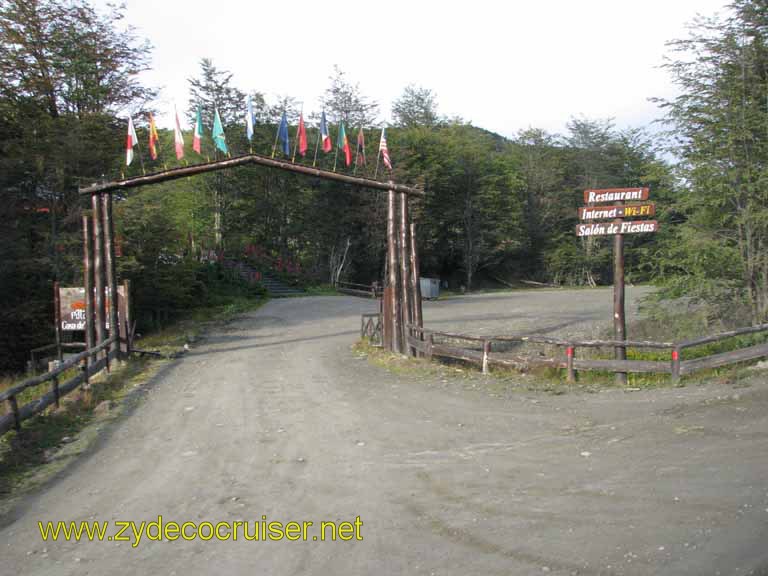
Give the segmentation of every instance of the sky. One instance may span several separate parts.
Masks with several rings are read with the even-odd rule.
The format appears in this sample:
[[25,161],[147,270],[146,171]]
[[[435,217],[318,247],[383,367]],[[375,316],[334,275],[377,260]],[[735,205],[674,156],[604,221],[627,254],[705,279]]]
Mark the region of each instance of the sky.
[[[188,100],[187,79],[198,75],[200,58],[211,58],[217,68],[233,72],[233,84],[244,91],[261,91],[271,104],[281,96],[291,96],[303,103],[305,112],[318,111],[323,93],[336,64],[365,96],[380,103],[380,122],[390,121],[390,105],[410,83],[430,89],[436,94],[439,112],[509,137],[530,126],[562,134],[570,117],[613,118],[618,128],[645,126],[662,115],[649,98],[675,96],[675,88],[662,65],[669,51],[664,42],[686,36],[686,25],[698,14],[724,13],[725,0],[606,0],[556,1],[475,0],[468,2],[418,0],[338,1],[264,1],[127,0],[126,21],[154,45],[153,69],[145,74],[143,82],[161,88],[159,125],[170,128],[174,103],[183,110]],[[96,7],[103,8],[107,2],[96,0]]]

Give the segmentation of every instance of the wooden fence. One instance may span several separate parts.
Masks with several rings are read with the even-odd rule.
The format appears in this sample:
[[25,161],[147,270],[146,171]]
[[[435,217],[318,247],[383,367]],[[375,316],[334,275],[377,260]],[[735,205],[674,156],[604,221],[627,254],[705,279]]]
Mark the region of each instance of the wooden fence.
[[[456,359],[480,365],[485,374],[492,365],[516,368],[539,366],[566,369],[568,382],[575,381],[576,373],[581,370],[633,373],[669,373],[673,381],[677,381],[681,376],[701,370],[715,368],[768,356],[768,343],[757,344],[743,348],[685,360],[682,356],[684,350],[721,341],[738,336],[768,331],[768,323],[678,342],[594,340],[580,341],[554,338],[537,335],[518,335],[484,336],[439,332],[408,325],[410,332],[407,340],[412,353],[429,358],[436,356]],[[627,348],[669,350],[669,361],[576,358],[578,348],[614,348],[619,346]],[[550,356],[516,356],[492,351],[494,343],[511,343],[546,344],[561,349],[560,353]],[[478,349],[435,341],[436,337],[441,340],[473,342]]]
[[334,286],[337,291],[343,293],[355,296],[358,296],[375,299],[381,297],[382,293],[381,287],[376,284],[368,285],[339,281]]
[[[76,389],[81,383],[88,384],[89,378],[105,368],[109,369],[110,362],[121,354],[118,346],[111,345],[120,341],[118,334],[106,339],[99,345],[84,351],[62,362],[54,369],[44,374],[28,379],[21,383],[0,393],[0,403],[7,402],[8,410],[5,415],[0,416],[0,436],[12,429],[20,430],[23,421],[39,413],[52,404],[59,406],[61,397]],[[51,381],[51,390],[39,397],[20,407],[16,397],[28,389],[42,384]],[[63,383],[59,382],[61,375],[68,370],[80,365],[83,369],[75,376]],[[96,356],[101,356],[97,361]],[[102,352],[108,350],[106,354]]]

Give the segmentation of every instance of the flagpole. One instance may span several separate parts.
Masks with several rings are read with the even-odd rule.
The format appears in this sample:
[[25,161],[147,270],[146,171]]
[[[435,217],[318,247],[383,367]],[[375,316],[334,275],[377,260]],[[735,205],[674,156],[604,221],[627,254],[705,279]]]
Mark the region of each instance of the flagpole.
[[[278,129],[276,134],[272,152],[271,157],[274,158],[275,156],[276,148],[278,141],[280,129],[280,125],[278,125]],[[282,121],[283,120],[279,121],[282,122]]]
[[144,175],[146,174],[142,156],[141,152],[141,148],[137,137],[136,147],[137,147],[140,164],[142,172]]
[[320,140],[321,136],[320,130],[318,127],[318,132],[315,149],[313,162],[312,166],[315,167],[317,158]]
[[298,144],[300,127],[301,123],[303,119],[303,103],[302,101],[301,107],[299,125],[297,126],[297,130],[295,140],[293,152],[292,157],[292,163],[295,163],[295,158]]
[[353,171],[353,175],[356,175],[356,171],[358,166],[359,154],[359,132],[358,134],[358,138],[356,142],[355,167],[354,165]]
[[[335,156],[334,161],[333,172],[336,172],[338,153],[338,139],[340,135],[340,129],[341,124],[339,122],[339,125],[337,137],[337,142],[335,148]],[[330,132],[329,135],[330,137]]]
[[379,165],[380,158],[381,154],[381,150],[379,149],[377,156],[376,168],[375,170],[374,179],[378,178],[377,177]]

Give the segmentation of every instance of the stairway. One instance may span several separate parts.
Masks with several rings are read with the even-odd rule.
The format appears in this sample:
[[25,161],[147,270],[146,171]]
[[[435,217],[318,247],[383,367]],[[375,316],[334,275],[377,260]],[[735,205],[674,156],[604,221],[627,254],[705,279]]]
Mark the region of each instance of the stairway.
[[266,289],[269,296],[274,298],[281,297],[301,295],[306,294],[303,289],[291,286],[271,276],[267,273],[262,274],[260,280],[256,280],[259,275],[258,271],[250,265],[244,262],[227,259],[222,261],[223,266],[238,273],[246,282],[258,282]]
[[276,298],[281,297],[301,295],[305,294],[305,291],[300,288],[290,286],[277,279],[274,278],[265,272],[262,276],[261,283],[267,291],[270,297]]

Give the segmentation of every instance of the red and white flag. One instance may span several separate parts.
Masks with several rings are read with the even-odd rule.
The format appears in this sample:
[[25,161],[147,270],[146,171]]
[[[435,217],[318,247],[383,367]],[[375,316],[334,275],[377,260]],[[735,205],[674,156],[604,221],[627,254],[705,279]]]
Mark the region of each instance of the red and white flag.
[[134,153],[133,148],[138,145],[138,140],[132,120],[132,119],[129,115],[128,124],[128,128],[126,140],[126,166],[130,165],[134,157]]
[[385,166],[391,171],[392,170],[392,166],[387,145],[386,136],[385,134],[386,128],[383,128],[381,134],[379,150],[379,154],[380,154]]
[[183,135],[181,130],[179,117],[177,112],[175,109],[175,120],[174,135],[175,147],[176,155],[178,160],[182,159],[184,155],[184,144]]

